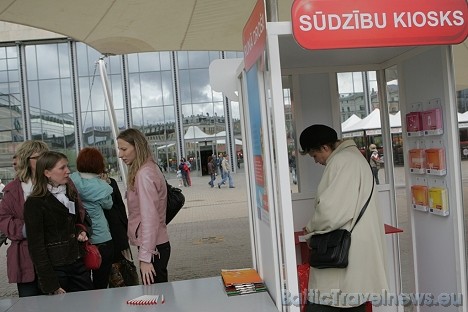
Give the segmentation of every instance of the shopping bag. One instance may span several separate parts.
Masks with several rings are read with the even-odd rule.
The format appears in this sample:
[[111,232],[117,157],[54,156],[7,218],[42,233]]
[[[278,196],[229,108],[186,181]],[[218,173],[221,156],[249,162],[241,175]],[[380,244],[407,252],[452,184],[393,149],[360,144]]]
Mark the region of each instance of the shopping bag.
[[307,303],[308,291],[309,275],[310,267],[308,263],[304,263],[297,266],[298,278],[299,287],[300,301],[300,306],[301,312],[305,312],[306,305]]

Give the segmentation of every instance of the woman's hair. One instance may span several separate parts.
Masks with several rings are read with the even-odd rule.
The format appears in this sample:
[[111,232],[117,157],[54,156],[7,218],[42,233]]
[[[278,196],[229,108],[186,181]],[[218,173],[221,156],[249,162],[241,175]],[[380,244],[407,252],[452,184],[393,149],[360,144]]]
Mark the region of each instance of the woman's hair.
[[17,170],[16,175],[20,181],[24,182],[28,182],[32,178],[34,173],[32,172],[29,161],[31,156],[36,153],[40,155],[49,150],[47,144],[41,141],[35,140],[30,140],[22,143],[15,153]]
[[78,172],[89,173],[100,174],[105,171],[105,167],[104,158],[101,152],[97,148],[86,147],[79,152],[76,162]]
[[130,128],[123,131],[118,135],[117,139],[120,139],[132,145],[135,149],[136,156],[132,163],[128,168],[128,174],[127,183],[130,189],[133,189],[136,175],[138,171],[144,163],[146,163],[149,159],[154,162],[153,156],[147,140],[143,133],[135,128]]
[[52,151],[48,151],[43,153],[41,157],[37,159],[36,169],[35,184],[32,191],[30,195],[32,197],[41,197],[46,195],[48,191],[47,185],[49,184],[49,180],[45,175],[45,170],[52,170],[56,166],[59,161],[63,159],[68,160],[67,156],[63,153]]

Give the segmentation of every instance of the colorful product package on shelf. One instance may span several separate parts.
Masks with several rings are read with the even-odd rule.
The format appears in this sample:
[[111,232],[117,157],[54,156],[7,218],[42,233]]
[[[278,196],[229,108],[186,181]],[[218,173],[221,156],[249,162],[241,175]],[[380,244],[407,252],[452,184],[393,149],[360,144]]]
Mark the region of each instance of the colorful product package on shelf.
[[406,114],[406,131],[411,134],[408,135],[410,135],[413,133],[418,133],[423,130],[422,129],[422,116],[420,112],[411,112]]
[[411,185],[412,201],[413,205],[424,206],[428,206],[428,187],[423,185],[413,185],[412,187]]
[[441,175],[446,173],[446,171],[445,150],[442,148],[431,148],[425,150],[426,166],[425,165],[426,171],[426,173],[429,174]]
[[424,149],[412,149],[410,150],[409,151],[409,165],[411,172],[422,170],[421,174],[422,173],[424,173],[425,163],[425,153]]
[[443,133],[443,129],[442,114],[440,108],[435,108],[437,109],[433,109],[426,111],[422,112],[422,127],[425,135],[432,135],[441,134]]
[[444,214],[448,213],[448,202],[447,191],[445,188],[439,187],[433,187],[429,188],[428,193],[429,207],[431,212],[435,212],[438,214]]

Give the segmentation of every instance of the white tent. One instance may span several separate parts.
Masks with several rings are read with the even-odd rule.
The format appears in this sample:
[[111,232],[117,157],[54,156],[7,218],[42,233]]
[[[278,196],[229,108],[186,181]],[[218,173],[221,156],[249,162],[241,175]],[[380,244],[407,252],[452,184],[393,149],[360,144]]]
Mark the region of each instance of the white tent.
[[374,109],[370,114],[360,121],[353,124],[347,128],[346,132],[360,131],[365,130],[375,129],[379,129],[381,128],[380,117],[380,110],[378,109]]
[[184,139],[186,140],[199,139],[203,139],[210,138],[213,136],[204,132],[197,126],[190,126],[187,130],[184,136]]
[[[216,144],[225,144],[225,139],[218,139],[217,141],[216,139]],[[242,141],[238,139],[235,139],[235,144],[238,145],[242,145]]]
[[[380,134],[381,132],[380,113],[379,109],[375,109],[372,113],[360,121],[352,123],[347,123],[354,115],[349,118],[344,122],[342,124],[342,132],[344,133],[343,137],[359,136],[363,135],[363,131],[366,131],[366,134],[371,135]],[[389,114],[389,120],[392,133],[400,133],[402,125],[401,117],[401,113],[400,111],[395,114]],[[466,113],[457,113],[459,128],[468,128],[468,110]]]
[[[370,114],[360,121],[357,122],[346,127],[346,130],[343,129],[343,137],[347,137],[360,136],[364,135],[364,130],[367,135],[377,135],[381,134],[381,128],[380,111],[378,108],[373,110]],[[389,117],[390,128],[392,133],[401,133],[401,113],[397,112],[396,114],[390,114]]]
[[341,124],[342,133],[348,131],[348,128],[360,121],[362,120],[361,118],[354,114],[353,114]]
[[[226,131],[221,131],[214,135],[213,137],[225,137],[226,135]],[[218,139],[216,140],[216,144],[225,144],[225,140],[224,138],[222,139]],[[238,139],[235,139],[235,144],[238,145],[242,145],[242,141]]]

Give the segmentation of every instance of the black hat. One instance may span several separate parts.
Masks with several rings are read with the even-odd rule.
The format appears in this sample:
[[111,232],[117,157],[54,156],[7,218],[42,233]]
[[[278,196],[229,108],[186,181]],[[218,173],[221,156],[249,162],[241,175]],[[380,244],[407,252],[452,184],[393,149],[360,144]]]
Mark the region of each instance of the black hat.
[[307,154],[311,150],[315,149],[319,149],[323,145],[325,145],[330,143],[334,143],[338,140],[337,136],[337,132],[332,128],[325,125],[317,124],[310,126],[304,130],[302,132],[300,136],[300,144],[302,149],[301,154]]

